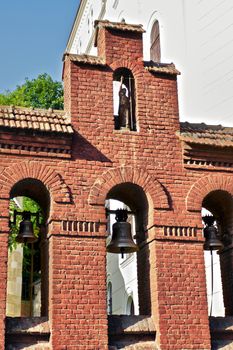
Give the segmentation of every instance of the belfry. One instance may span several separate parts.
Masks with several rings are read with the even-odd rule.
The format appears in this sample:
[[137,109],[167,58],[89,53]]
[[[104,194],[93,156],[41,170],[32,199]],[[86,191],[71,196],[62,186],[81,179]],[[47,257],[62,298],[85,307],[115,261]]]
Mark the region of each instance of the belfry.
[[[142,37],[144,30],[141,25],[104,21],[95,22],[98,56],[65,54],[63,71],[64,89],[64,111],[42,110],[0,106],[0,239],[1,243],[0,264],[0,349],[51,349],[55,350],[159,349],[163,350],[200,349],[212,349],[217,344],[222,330],[216,318],[208,316],[203,244],[204,240],[201,207],[208,209],[215,217],[221,270],[225,311],[229,321],[233,314],[232,290],[233,282],[232,248],[233,140],[233,129],[202,124],[180,123],[177,98],[177,76],[179,72],[173,64],[144,61],[142,51]],[[10,202],[21,197],[29,197],[39,204],[44,218],[35,223],[38,253],[35,257],[33,270],[37,275],[40,285],[40,294],[36,292],[38,285],[35,279],[24,279],[29,284],[29,297],[21,298],[18,314],[7,314],[7,307],[11,302],[9,277],[12,271],[8,251],[8,243],[13,226]],[[106,265],[108,228],[108,212],[115,211],[106,205],[116,200],[124,204],[128,217],[120,220],[136,255],[138,302],[132,305],[134,294],[129,292],[129,315],[111,314],[112,285],[107,286]],[[121,263],[126,265],[131,252],[118,249],[123,255]],[[25,318],[26,308],[29,304],[30,311]],[[223,316],[222,325],[227,320]]]

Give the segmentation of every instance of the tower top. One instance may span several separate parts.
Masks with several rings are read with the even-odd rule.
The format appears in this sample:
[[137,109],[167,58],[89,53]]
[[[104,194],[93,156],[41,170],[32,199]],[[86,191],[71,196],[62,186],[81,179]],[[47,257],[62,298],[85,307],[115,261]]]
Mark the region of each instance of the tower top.
[[94,24],[95,30],[96,28],[95,35],[95,46],[97,46],[97,40],[100,27],[101,28],[110,29],[108,30],[117,31],[131,32],[138,33],[145,33],[145,30],[144,30],[142,25],[140,24],[137,25],[133,24],[129,24],[122,21],[123,22],[111,22],[107,20],[96,20]]

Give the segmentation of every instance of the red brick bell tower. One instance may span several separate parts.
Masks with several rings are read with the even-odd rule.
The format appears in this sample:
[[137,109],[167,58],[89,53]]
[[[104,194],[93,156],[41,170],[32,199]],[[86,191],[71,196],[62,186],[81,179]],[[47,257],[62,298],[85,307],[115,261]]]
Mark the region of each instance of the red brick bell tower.
[[[179,73],[172,64],[165,64],[142,61],[142,38],[143,30],[141,26],[99,21],[96,25],[96,43],[98,50],[98,57],[65,54],[64,61],[65,109],[72,118],[72,124],[75,130],[73,149],[73,160],[80,178],[81,173],[84,186],[77,180],[77,185],[80,189],[83,202],[82,210],[90,221],[104,220],[104,203],[106,198],[120,198],[131,204],[141,215],[138,242],[140,249],[138,256],[139,313],[145,317],[152,317],[156,331],[156,343],[162,350],[171,349],[210,349],[210,341],[207,308],[200,213],[194,215],[186,209],[185,196],[193,180],[189,178],[183,164],[182,145],[177,135],[180,129],[178,110],[176,77]],[[134,115],[136,123],[135,128],[116,127],[114,116],[114,94],[113,83],[114,79],[129,71],[134,80]],[[99,264],[99,271],[104,277],[104,262]],[[109,343],[115,345],[110,336]],[[90,261],[85,257],[87,266]],[[103,307],[103,318],[106,312]]]
[[[45,350],[104,350],[122,348],[129,349],[202,350],[211,348],[206,291],[201,214],[202,205],[217,213],[219,197],[223,209],[227,193],[227,209],[219,211],[220,224],[222,216],[224,238],[232,229],[231,211],[232,189],[232,158],[233,140],[232,131],[222,127],[218,129],[204,125],[179,124],[177,93],[177,71],[174,65],[143,61],[142,48],[142,26],[98,20],[96,24],[96,43],[99,56],[65,54],[63,74],[64,84],[65,111],[38,110],[0,106],[0,239],[1,243],[0,264],[0,349],[26,343]],[[29,196],[38,201],[45,213],[46,220],[42,244],[46,252],[42,255],[46,289],[42,297],[46,300],[43,317],[24,319],[6,317],[7,258],[9,230],[9,200],[18,196]],[[137,254],[137,266],[140,316],[107,316],[106,255],[107,223],[105,205],[107,199],[117,199],[125,203],[135,214],[136,240],[139,247]],[[226,240],[228,246],[221,251],[222,270],[232,262],[230,234]],[[230,292],[230,282],[225,287],[225,300]],[[230,301],[227,305],[228,315],[233,311]],[[230,273],[225,273],[226,279],[231,279]],[[227,133],[227,144],[222,148]]]

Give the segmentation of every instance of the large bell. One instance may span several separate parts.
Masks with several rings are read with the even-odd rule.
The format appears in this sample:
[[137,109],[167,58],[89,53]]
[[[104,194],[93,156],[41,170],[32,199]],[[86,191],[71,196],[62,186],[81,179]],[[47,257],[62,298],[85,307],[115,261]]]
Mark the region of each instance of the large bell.
[[20,223],[19,232],[17,238],[16,236],[16,241],[19,243],[32,243],[36,241],[36,237],[34,235],[33,229],[33,225],[31,221],[30,220],[30,212],[24,212],[23,215],[23,219]]
[[118,221],[113,224],[113,227],[112,238],[110,242],[107,246],[107,251],[111,253],[122,254],[126,253],[130,253],[138,251],[138,247],[134,242],[132,238],[131,229],[131,224],[127,222],[127,210],[122,209],[118,209],[117,211],[116,209],[116,221]]
[[206,240],[204,244],[204,250],[210,250],[210,251],[214,250],[218,250],[224,247],[223,246],[222,242],[218,239],[218,233],[217,229],[213,224],[215,220],[216,219],[212,216],[206,216],[202,218],[206,226],[204,229],[204,236]]

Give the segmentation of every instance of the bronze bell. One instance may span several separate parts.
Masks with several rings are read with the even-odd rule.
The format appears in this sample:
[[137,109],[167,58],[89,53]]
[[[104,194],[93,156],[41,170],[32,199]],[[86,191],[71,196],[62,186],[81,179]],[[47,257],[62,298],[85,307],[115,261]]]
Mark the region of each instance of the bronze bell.
[[30,212],[24,212],[23,215],[23,219],[20,223],[19,232],[17,238],[16,236],[16,241],[19,243],[32,243],[36,241],[36,237],[34,235],[33,229],[33,225],[31,221],[30,220],[31,215]]
[[210,251],[214,250],[218,250],[224,247],[223,246],[222,242],[218,239],[218,233],[217,229],[213,224],[215,220],[216,219],[212,216],[206,216],[202,218],[206,226],[204,229],[204,236],[206,240],[204,244],[204,250],[210,250]]
[[127,222],[128,215],[127,214],[127,210],[123,209],[119,209],[117,210],[116,211],[116,221],[118,221],[113,224],[113,229],[111,241],[110,242],[107,246],[107,251],[111,253],[122,254],[126,253],[130,253],[138,251],[138,247],[134,242],[132,238],[131,229],[131,224]]

